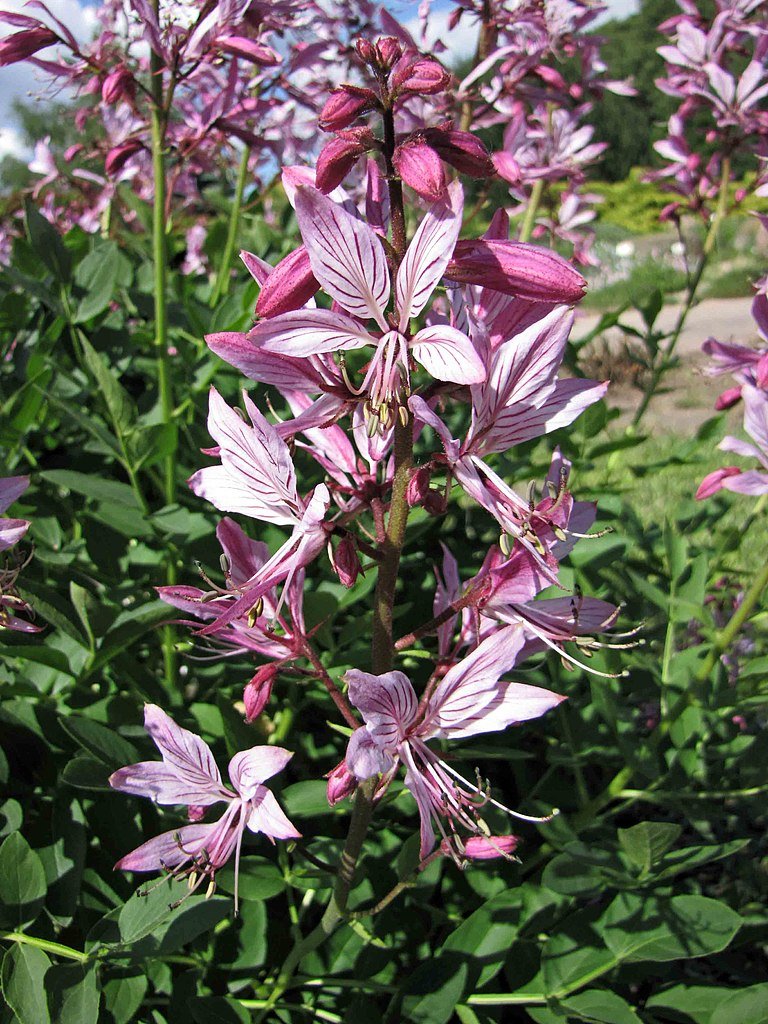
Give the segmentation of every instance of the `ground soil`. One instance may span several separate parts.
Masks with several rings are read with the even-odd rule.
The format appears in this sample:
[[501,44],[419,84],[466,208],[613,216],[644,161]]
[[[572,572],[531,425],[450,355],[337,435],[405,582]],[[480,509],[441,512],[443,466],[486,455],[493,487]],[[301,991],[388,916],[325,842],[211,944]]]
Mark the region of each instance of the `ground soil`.
[[[730,376],[708,377],[701,372],[708,361],[701,351],[701,344],[711,336],[719,341],[755,345],[760,339],[750,312],[751,298],[704,300],[690,312],[676,349],[681,365],[669,373],[663,384],[663,393],[657,393],[646,414],[644,424],[645,430],[656,435],[674,433],[690,437],[704,421],[713,415],[713,405],[718,394],[733,383]],[[603,356],[607,375],[615,379],[609,393],[609,403],[623,411],[619,426],[628,423],[640,400],[641,392],[630,383],[634,370],[631,361],[621,356],[626,342],[632,343],[632,338],[613,327],[597,345]],[[594,328],[601,318],[595,313],[578,317],[573,333],[575,339],[582,338]],[[660,313],[657,323],[659,330],[670,329],[676,322],[679,306],[667,305]],[[621,318],[632,327],[642,328],[642,320],[639,314],[629,311]]]

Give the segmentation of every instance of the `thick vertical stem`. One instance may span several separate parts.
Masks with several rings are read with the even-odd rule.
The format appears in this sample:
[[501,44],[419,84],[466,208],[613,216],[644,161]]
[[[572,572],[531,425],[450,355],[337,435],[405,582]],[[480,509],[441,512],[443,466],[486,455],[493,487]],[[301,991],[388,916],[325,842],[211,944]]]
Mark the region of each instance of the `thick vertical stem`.
[[406,245],[406,234],[404,210],[402,184],[395,171],[392,159],[396,143],[393,110],[388,106],[383,113],[384,147],[384,154],[390,201],[390,215],[392,230],[392,246],[399,260],[404,256]]
[[535,219],[542,196],[544,185],[544,181],[540,178],[534,182],[521,227],[518,240],[521,242],[528,242],[532,234],[535,223]]
[[230,284],[233,258],[248,171],[248,164],[251,151],[249,146],[245,146],[241,155],[233,200],[231,208],[225,245],[214,288],[210,302],[211,308],[215,307],[222,296],[227,294]]
[[[173,418],[173,402],[168,349],[166,211],[166,174],[164,150],[167,114],[164,108],[164,96],[162,70],[163,64],[159,55],[153,51],[150,55],[151,137],[154,197],[153,208],[153,255],[155,332],[159,401],[163,424],[170,424]],[[176,679],[176,657],[172,627],[163,627],[162,638],[165,678],[170,688]],[[172,503],[175,497],[175,455],[172,451],[163,461],[163,496],[166,504]],[[172,586],[176,581],[176,568],[172,555],[166,560],[166,583]],[[152,0],[155,13],[159,15],[159,0]]]

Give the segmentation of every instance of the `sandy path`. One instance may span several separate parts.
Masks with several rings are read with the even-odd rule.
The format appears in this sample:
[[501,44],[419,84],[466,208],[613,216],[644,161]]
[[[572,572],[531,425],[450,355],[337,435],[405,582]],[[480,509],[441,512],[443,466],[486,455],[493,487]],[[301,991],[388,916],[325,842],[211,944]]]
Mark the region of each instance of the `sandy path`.
[[[646,414],[644,428],[652,432],[677,433],[690,436],[698,426],[713,414],[713,403],[718,394],[730,384],[730,377],[708,378],[701,373],[707,359],[701,352],[701,345],[710,336],[722,341],[754,345],[759,339],[750,311],[751,298],[733,299],[711,299],[703,301],[690,312],[677,346],[677,353],[681,358],[681,366],[669,374],[664,383],[665,393],[657,395]],[[618,384],[609,390],[609,403],[625,412],[618,424],[624,424],[639,402],[639,392],[630,385]],[[599,323],[600,315],[590,314],[578,317],[573,333],[575,340],[583,337]],[[657,321],[658,329],[672,329],[680,308],[670,304],[663,308]],[[615,327],[606,334],[610,345],[619,349],[625,335]],[[642,328],[642,317],[633,310],[622,317],[629,326]]]

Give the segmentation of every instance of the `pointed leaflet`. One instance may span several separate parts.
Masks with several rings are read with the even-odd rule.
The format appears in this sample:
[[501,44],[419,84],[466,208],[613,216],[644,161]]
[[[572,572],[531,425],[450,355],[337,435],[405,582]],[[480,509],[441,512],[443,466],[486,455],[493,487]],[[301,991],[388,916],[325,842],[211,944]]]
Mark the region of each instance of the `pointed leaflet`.
[[378,676],[352,669],[343,676],[349,685],[349,695],[351,702],[362,712],[368,731],[378,746],[385,750],[394,750],[401,741],[416,712],[418,701],[410,681],[402,672],[392,671]]
[[468,337],[459,330],[443,324],[423,329],[411,340],[410,347],[413,356],[435,379],[464,384],[478,384],[485,379],[486,371],[482,361]]
[[211,388],[208,423],[209,432],[219,446],[222,466],[202,469],[190,478],[189,484],[194,493],[209,500],[222,511],[233,511],[276,524],[295,524],[300,517],[303,506],[296,489],[295,475],[287,445],[244,394],[244,401],[253,425],[249,426],[227,405],[216,390]]
[[457,180],[449,186],[446,195],[430,207],[408,248],[397,274],[396,289],[397,306],[400,316],[399,331],[405,331],[411,318],[416,317],[421,312],[441,277],[452,255],[462,222],[463,196],[461,185]]
[[353,319],[324,309],[311,310],[298,310],[285,313],[259,323],[248,333],[248,339],[264,351],[292,357],[304,357],[344,349],[352,349],[375,343],[375,339]]
[[522,684],[500,682],[500,676],[514,666],[525,640],[523,630],[517,626],[510,626],[490,636],[466,658],[448,672],[435,691],[429,703],[429,709],[422,736],[437,735],[455,739],[489,731],[498,731],[510,724],[539,716],[565,698],[544,689]]
[[390,280],[384,250],[378,237],[369,226],[353,217],[315,189],[300,185],[296,190],[295,205],[297,218],[303,239],[309,253],[313,273],[323,287],[347,312],[365,319],[374,319],[383,332],[389,330],[383,316],[390,292]]

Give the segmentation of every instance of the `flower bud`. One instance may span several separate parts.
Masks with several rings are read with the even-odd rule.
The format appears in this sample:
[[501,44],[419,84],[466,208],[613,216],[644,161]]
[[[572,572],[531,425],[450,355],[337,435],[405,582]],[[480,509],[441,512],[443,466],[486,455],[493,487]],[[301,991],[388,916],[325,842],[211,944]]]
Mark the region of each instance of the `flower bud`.
[[552,251],[535,245],[501,240],[478,239],[457,242],[453,256],[445,272],[445,278],[459,283],[485,286],[493,290],[530,300],[572,304],[583,298],[587,282],[567,261]]
[[450,129],[432,128],[424,132],[425,139],[441,159],[462,173],[474,177],[489,177],[495,173],[494,163],[484,144],[470,132]]
[[281,63],[282,59],[271,47],[245,37],[233,36],[216,39],[216,46],[221,52],[250,61],[261,66],[271,67]]
[[348,588],[352,587],[361,571],[361,565],[354,539],[350,534],[346,534],[338,544],[332,558],[333,567],[341,583]]
[[450,73],[444,69],[440,63],[430,57],[422,57],[411,50],[405,53],[398,63],[394,70],[390,84],[391,91],[396,94],[407,93],[421,95],[430,95],[443,91],[449,86],[451,79]]
[[401,179],[420,195],[432,201],[438,200],[443,194],[446,188],[446,181],[442,163],[435,150],[419,136],[403,143],[395,149],[392,160],[394,167]]
[[725,410],[730,408],[739,402],[741,398],[741,387],[734,387],[727,389],[718,396],[715,402],[715,410],[720,411]]
[[431,476],[431,469],[427,466],[423,466],[416,470],[411,476],[406,489],[406,499],[409,506],[414,507],[422,503],[428,493]]
[[327,790],[328,805],[333,806],[353,793],[357,785],[357,780],[347,767],[343,759],[332,771],[324,777],[328,779]]
[[257,317],[268,319],[282,313],[301,308],[321,287],[312,273],[309,255],[305,247],[301,246],[288,255],[274,268],[261,291],[256,304],[255,311]]
[[397,38],[390,36],[380,38],[376,44],[376,51],[380,66],[385,70],[390,70],[402,55],[402,46]]
[[377,62],[377,54],[373,44],[367,39],[360,38],[356,40],[355,47],[358,55],[363,62],[370,66],[374,66]]
[[277,664],[270,663],[260,667],[244,688],[243,699],[246,711],[246,721],[250,723],[262,713],[270,698],[275,678],[278,671]]
[[136,88],[135,81],[126,67],[120,66],[107,75],[102,84],[101,89],[102,101],[109,106],[123,99],[132,99]]
[[723,488],[725,480],[732,476],[741,474],[742,470],[734,466],[721,468],[707,475],[702,481],[695,495],[695,500],[702,500],[711,496]]
[[0,66],[6,66],[26,59],[40,50],[52,45],[59,41],[59,37],[50,29],[41,24],[36,27],[12,34],[0,41]]
[[464,856],[474,860],[483,860],[509,856],[513,853],[518,844],[518,837],[511,835],[506,836],[472,836],[464,842]]
[[108,153],[105,160],[105,170],[108,175],[115,175],[119,173],[130,158],[143,148],[142,143],[137,139],[131,139],[111,149]]
[[332,92],[325,104],[319,118],[319,125],[322,130],[328,132],[340,131],[350,126],[355,119],[363,113],[376,107],[378,103],[376,95],[370,90],[349,85],[343,85]]
[[340,133],[323,148],[317,160],[315,183],[317,188],[326,195],[341,183],[359,157],[376,145],[375,137],[368,127],[349,129]]

